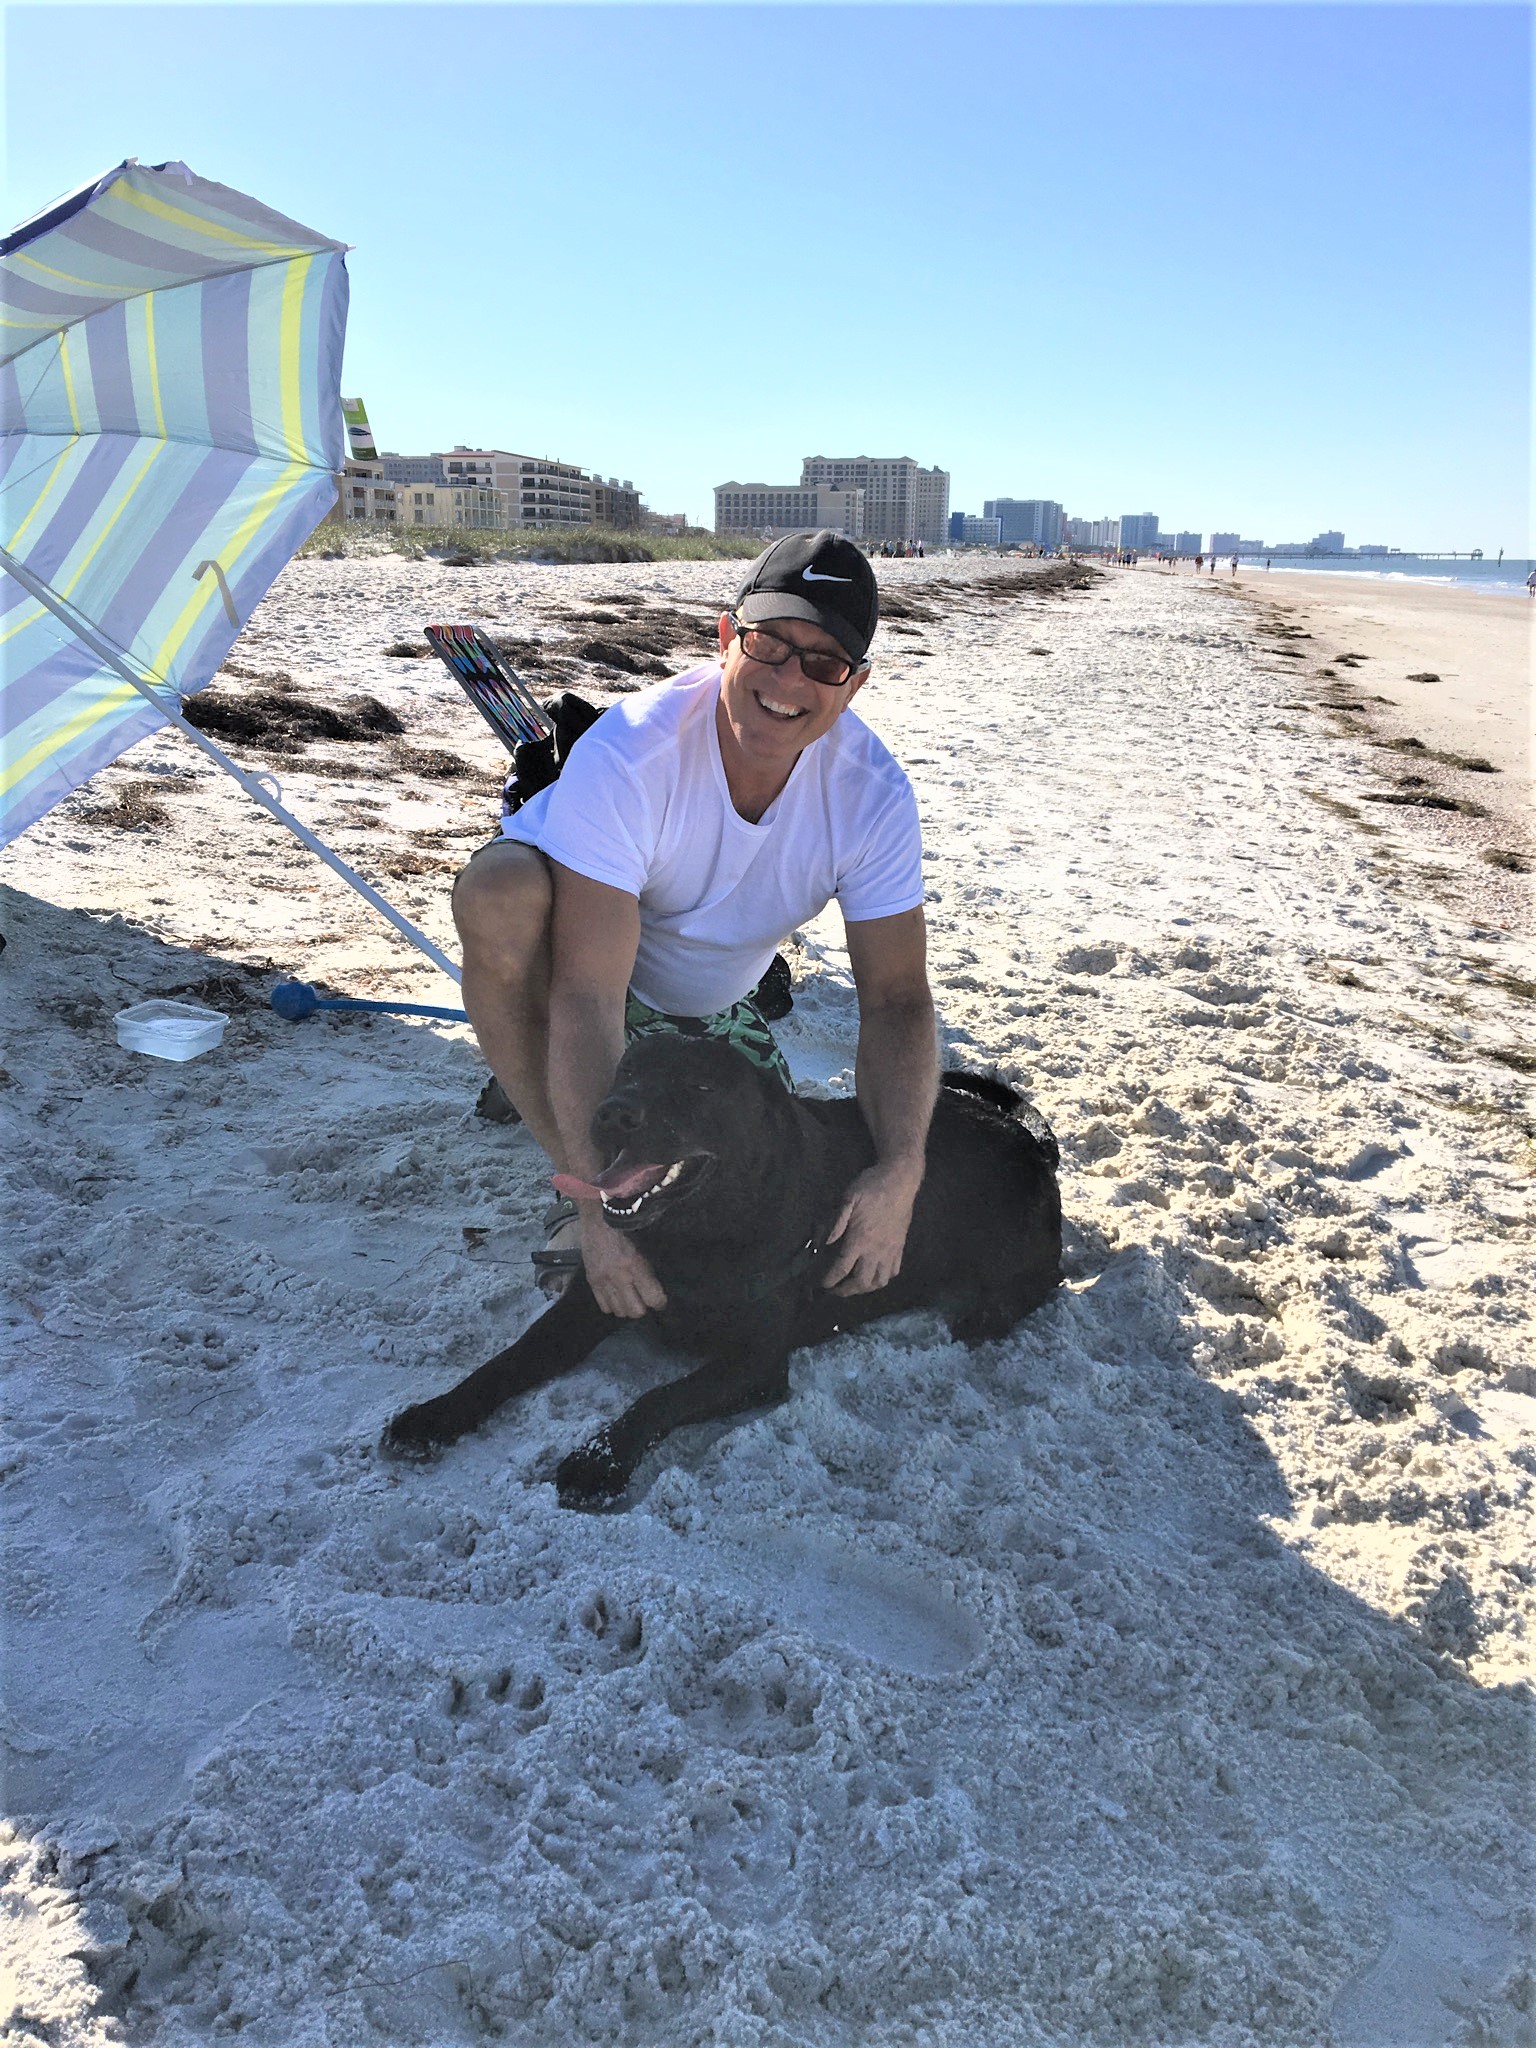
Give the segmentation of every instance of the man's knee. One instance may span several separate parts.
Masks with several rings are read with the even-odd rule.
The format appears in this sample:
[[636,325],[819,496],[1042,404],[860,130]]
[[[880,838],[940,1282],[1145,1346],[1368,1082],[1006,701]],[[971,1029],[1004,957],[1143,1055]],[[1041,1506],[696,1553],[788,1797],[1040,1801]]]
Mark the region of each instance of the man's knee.
[[540,850],[517,841],[503,840],[478,850],[456,878],[452,894],[452,913],[467,955],[523,957],[545,944],[553,899],[552,872]]

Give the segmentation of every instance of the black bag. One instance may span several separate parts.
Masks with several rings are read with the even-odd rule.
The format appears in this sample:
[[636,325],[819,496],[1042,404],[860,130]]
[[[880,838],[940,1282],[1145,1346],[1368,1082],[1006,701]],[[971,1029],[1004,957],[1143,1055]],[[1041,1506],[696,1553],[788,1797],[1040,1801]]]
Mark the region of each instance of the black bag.
[[555,730],[549,737],[519,743],[514,752],[513,772],[502,787],[502,815],[512,816],[524,803],[557,780],[576,741],[598,720],[606,707],[597,707],[570,691],[547,701],[543,707]]
[[788,1014],[793,1006],[791,969],[782,955],[776,953],[769,967],[753,992],[751,999],[766,1022],[770,1024]]

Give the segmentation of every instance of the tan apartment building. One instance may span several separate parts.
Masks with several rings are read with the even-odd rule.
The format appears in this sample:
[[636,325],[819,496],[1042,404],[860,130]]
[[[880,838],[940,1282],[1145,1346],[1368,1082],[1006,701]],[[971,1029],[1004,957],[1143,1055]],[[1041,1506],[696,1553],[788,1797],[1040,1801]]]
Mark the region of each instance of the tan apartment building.
[[779,486],[731,481],[714,488],[716,534],[738,533],[773,538],[785,533],[818,530],[826,526],[857,540],[864,535],[864,492],[860,489],[837,489],[815,486]]
[[[461,445],[425,458],[386,453],[381,459],[385,473],[405,487],[410,496],[406,524],[535,526],[590,524],[594,516],[594,482],[577,466],[500,450],[474,449]],[[448,516],[455,510],[452,493],[482,495],[460,497],[458,510],[476,513],[474,520],[427,516],[434,511]]]
[[338,498],[336,505],[326,518],[332,522],[383,520],[387,523],[400,523],[403,518],[400,487],[387,479],[381,462],[349,459],[337,475]]
[[947,537],[950,475],[937,468],[925,469],[910,458],[831,458],[814,456],[803,458],[801,485],[861,490],[864,497],[863,538],[942,545]]
[[605,481],[594,473],[591,479],[593,505],[592,522],[597,525],[626,530],[638,528],[641,522],[640,495],[631,481],[610,477]]
[[471,448],[462,444],[430,456],[404,456],[388,451],[381,459],[384,473],[403,489],[405,523],[519,527],[596,524],[624,528],[638,527],[641,519],[641,496],[631,480],[587,474],[578,466],[501,450]]
[[465,480],[462,474],[451,483],[442,482],[401,485],[402,523],[418,526],[499,530],[519,523],[507,505],[506,494],[493,487]]
[[444,475],[450,488],[456,484],[494,489],[502,494],[509,526],[583,525],[593,523],[593,482],[578,466],[497,450],[471,450],[460,445],[442,456]]

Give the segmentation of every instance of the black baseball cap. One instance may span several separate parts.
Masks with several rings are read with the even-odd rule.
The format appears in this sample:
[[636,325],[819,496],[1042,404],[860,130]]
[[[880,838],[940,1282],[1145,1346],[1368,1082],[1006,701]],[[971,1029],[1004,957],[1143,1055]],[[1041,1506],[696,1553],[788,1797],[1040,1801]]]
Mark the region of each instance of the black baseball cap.
[[877,580],[862,550],[852,541],[830,529],[788,535],[775,542],[753,561],[732,608],[742,623],[761,623],[777,618],[803,619],[819,626],[835,638],[855,665],[862,663],[878,622],[879,597]]

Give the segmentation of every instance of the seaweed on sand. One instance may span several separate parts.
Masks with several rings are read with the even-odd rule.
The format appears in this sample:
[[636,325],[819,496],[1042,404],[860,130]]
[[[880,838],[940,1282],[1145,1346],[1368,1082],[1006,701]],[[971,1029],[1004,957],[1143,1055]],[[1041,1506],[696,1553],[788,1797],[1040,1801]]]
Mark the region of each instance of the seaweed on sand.
[[593,639],[578,650],[582,659],[592,664],[612,668],[628,674],[642,674],[659,677],[668,675],[671,671],[668,663],[646,654],[637,654],[619,643]]
[[402,743],[392,749],[395,761],[408,772],[433,780],[473,780],[486,781],[490,779],[486,772],[451,751],[438,748],[423,748]]
[[1346,820],[1363,833],[1370,836],[1382,836],[1383,828],[1365,819],[1354,805],[1315,788],[1304,788],[1303,793],[1313,802],[1337,816]]
[[226,695],[217,684],[187,700],[184,714],[191,725],[218,738],[251,743],[267,753],[290,756],[303,753],[312,741],[328,740],[367,744],[404,733],[404,724],[395,713],[371,695],[355,694],[337,706],[270,684]]
[[[603,629],[595,638],[581,639],[573,654],[580,663],[619,676],[667,677],[707,654],[714,642],[717,616],[683,612],[672,606],[633,604],[622,614],[602,607],[615,600],[602,600],[602,606],[582,609],[554,608],[550,617],[576,634],[595,625]],[[557,674],[574,666],[572,659],[539,643],[498,641],[497,645],[526,675]]]
[[1430,789],[1412,788],[1400,788],[1396,790],[1364,793],[1363,801],[1404,807],[1461,813],[1471,817],[1480,818],[1488,816],[1487,809],[1470,800],[1453,797]]
[[1412,755],[1466,772],[1491,774],[1498,772],[1493,763],[1483,757],[1464,755],[1450,751],[1431,748],[1415,737],[1407,737],[1374,743],[1385,750]]
[[170,814],[159,799],[165,792],[165,784],[160,780],[140,779],[121,784],[112,792],[110,802],[86,808],[81,815],[87,824],[126,830],[145,830],[169,823]]

